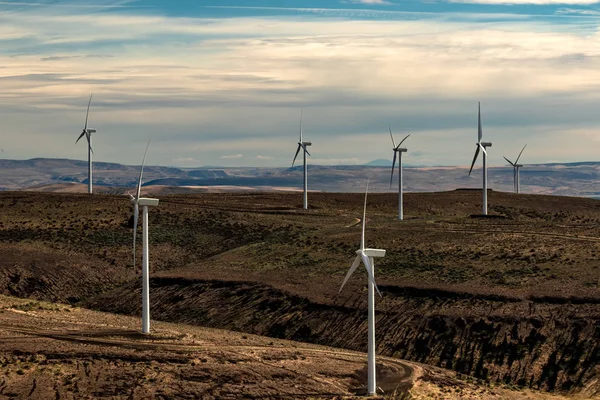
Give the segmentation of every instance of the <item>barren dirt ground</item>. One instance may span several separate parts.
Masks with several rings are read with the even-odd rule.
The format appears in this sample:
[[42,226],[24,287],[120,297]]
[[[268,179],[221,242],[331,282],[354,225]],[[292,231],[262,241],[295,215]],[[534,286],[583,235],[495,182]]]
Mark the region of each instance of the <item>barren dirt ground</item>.
[[[35,302],[0,295],[0,398],[61,399],[90,398],[315,398],[351,398],[360,393],[365,376],[366,354],[220,330],[157,322],[153,322],[153,333],[146,336],[139,333],[139,319],[97,312],[56,303]],[[386,357],[378,357],[379,386],[385,391],[385,398],[444,399],[559,399],[563,397],[534,392],[511,390],[507,387],[495,387],[457,378],[453,372]]]
[[[411,390],[445,390],[440,398],[451,398],[450,389],[470,390],[466,381],[456,380],[456,372],[481,378],[489,385],[509,384],[572,395],[596,396],[600,391],[599,339],[600,335],[600,252],[600,200],[489,192],[491,218],[479,218],[481,191],[460,190],[446,193],[410,193],[405,196],[405,221],[396,221],[397,197],[394,193],[369,195],[367,222],[367,246],[387,249],[386,257],[376,262],[376,277],[384,296],[377,301],[380,353],[453,369],[430,380],[424,372]],[[360,223],[364,194],[310,193],[310,210],[301,210],[301,194],[260,193],[165,195],[150,213],[152,315],[164,321],[222,328],[358,350],[366,348],[366,303],[364,271],[358,271],[340,295],[339,288],[360,241]],[[141,245],[138,241],[138,264],[132,266],[131,204],[126,196],[8,192],[0,194],[0,294],[78,305],[135,316],[139,314],[139,272]],[[124,356],[115,364],[96,364],[99,372],[127,370],[127,379],[115,372],[113,379],[123,379],[128,394],[146,372]],[[167,354],[164,364],[173,369],[169,376],[157,375],[168,389],[187,376],[172,365]],[[350,393],[360,362],[340,380],[349,382],[341,392],[323,391],[324,396]],[[58,336],[38,337],[11,331],[12,336],[45,343],[68,342]],[[105,323],[131,333],[137,331],[137,321],[111,316],[129,322]],[[45,323],[75,312],[36,311],[45,315],[43,329],[53,328]],[[202,328],[157,324],[178,332],[205,332]],[[23,368],[20,375],[16,369],[4,386],[33,375]],[[114,336],[141,343],[148,339],[120,333]],[[259,397],[276,395],[254,382]],[[53,360],[74,359],[69,349]],[[206,395],[215,395],[211,386],[204,386]],[[99,316],[83,322],[104,323]],[[23,349],[6,349],[12,357]],[[189,380],[209,385],[199,377]],[[307,396],[290,390],[289,396]],[[215,391],[225,385],[217,380]],[[459,391],[457,398],[470,398]],[[308,393],[319,392],[309,385]],[[0,315],[17,315],[12,310]],[[525,391],[508,393],[521,396]]]

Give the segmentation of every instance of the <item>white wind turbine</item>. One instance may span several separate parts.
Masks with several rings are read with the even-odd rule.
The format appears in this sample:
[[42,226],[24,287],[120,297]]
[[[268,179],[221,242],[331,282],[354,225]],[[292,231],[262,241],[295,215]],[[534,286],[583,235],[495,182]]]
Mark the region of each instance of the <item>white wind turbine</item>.
[[300,127],[300,138],[298,143],[298,147],[294,158],[292,163],[292,167],[293,167],[296,159],[301,149],[303,149],[303,208],[308,210],[307,191],[307,155],[310,156],[310,154],[307,149],[307,147],[312,145],[312,143],[303,141],[302,117],[303,113],[303,109],[301,110]]
[[402,143],[411,135],[408,135],[396,146],[392,133],[391,126],[389,128],[392,141],[393,145],[393,153],[394,151],[393,160],[391,173],[390,184],[390,189],[392,186],[393,176],[397,155],[399,162],[399,187],[398,191],[399,195],[398,216],[398,220],[403,220],[403,178],[402,157],[402,153],[408,152],[406,148],[401,148]]
[[518,164],[518,162],[523,152],[527,145],[528,144],[526,144],[521,151],[518,156],[515,162],[511,162],[508,158],[504,157],[504,158],[507,162],[513,166],[514,184],[514,192],[518,194],[520,193],[520,168],[524,166],[522,164]]
[[478,141],[476,144],[476,150],[469,173],[469,177],[470,176],[480,151],[480,149],[483,153],[483,215],[488,215],[487,206],[487,153],[486,148],[492,146],[492,142],[482,142],[482,134],[483,136],[481,119],[480,102],[478,108]]
[[85,124],[83,129],[80,135],[76,141],[76,144],[85,134],[88,144],[88,193],[92,194],[92,153],[93,155],[91,134],[96,132],[96,129],[89,129],[87,128],[89,112],[91,102],[93,94],[90,96],[87,108]]
[[142,163],[137,188],[136,196],[130,195],[132,203],[134,207],[133,218],[133,265],[136,266],[136,237],[139,214],[139,206],[143,206],[143,242],[142,265],[142,333],[147,334],[150,332],[150,313],[149,290],[149,254],[148,231],[148,206],[158,206],[159,199],[147,198],[141,198],[141,191],[143,171],[146,155],[150,142],[148,140]]
[[368,180],[365,195],[362,225],[362,231],[360,249],[356,251],[357,255],[340,288],[339,292],[341,292],[344,286],[362,261],[366,269],[368,277],[368,382],[367,391],[370,396],[376,394],[376,374],[375,351],[375,290],[381,296],[374,279],[374,258],[381,257],[385,257],[386,250],[365,248],[365,237],[366,209],[368,189]]

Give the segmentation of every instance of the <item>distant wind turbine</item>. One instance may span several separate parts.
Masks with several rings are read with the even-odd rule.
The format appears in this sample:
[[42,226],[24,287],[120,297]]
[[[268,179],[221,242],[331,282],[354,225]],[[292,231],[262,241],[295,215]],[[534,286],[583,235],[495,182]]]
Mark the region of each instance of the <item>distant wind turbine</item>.
[[91,134],[96,132],[96,129],[88,129],[87,124],[88,126],[88,119],[90,106],[93,94],[90,96],[87,108],[85,124],[83,130],[80,135],[76,141],[76,144],[85,134],[88,144],[88,193],[92,194],[92,153],[93,155]]
[[134,207],[133,218],[133,265],[136,266],[136,238],[139,214],[139,206],[143,206],[143,232],[142,230],[143,240],[142,267],[142,333],[147,334],[150,332],[150,313],[149,290],[149,251],[148,234],[149,230],[148,225],[148,206],[158,206],[159,199],[147,198],[141,198],[141,191],[143,172],[146,156],[150,141],[148,141],[141,166],[136,195],[130,195]]
[[480,149],[483,153],[483,211],[482,209],[483,215],[488,215],[487,204],[487,153],[486,148],[492,146],[492,142],[482,142],[482,134],[483,136],[481,118],[480,102],[478,108],[478,141],[476,144],[476,151],[470,168],[469,175],[470,176],[480,151]]
[[300,138],[298,143],[298,147],[294,158],[292,163],[292,167],[293,167],[296,159],[301,149],[303,149],[303,168],[304,166],[303,173],[303,208],[308,210],[307,191],[307,155],[310,156],[310,154],[307,149],[307,147],[312,145],[312,143],[303,141],[303,132],[302,123],[303,109],[301,110],[300,127]]
[[514,184],[514,193],[520,194],[520,168],[524,166],[522,164],[518,164],[518,162],[523,152],[527,145],[527,143],[522,149],[514,163],[509,160],[508,158],[504,157],[504,158],[507,162],[513,166]]
[[402,153],[407,152],[407,148],[401,148],[402,143],[410,136],[410,134],[405,137],[398,145],[396,145],[392,134],[391,125],[389,129],[393,145],[393,160],[391,173],[390,184],[390,188],[392,187],[393,175],[397,157],[398,155],[399,165],[398,169],[399,171],[399,187],[398,191],[399,195],[398,216],[398,220],[403,220],[403,178],[402,157]]
[[374,258],[381,257],[385,257],[386,250],[365,248],[365,236],[366,210],[368,190],[368,182],[367,180],[362,223],[362,229],[360,249],[356,251],[357,255],[346,276],[339,290],[340,293],[347,282],[362,261],[366,269],[368,277],[368,384],[367,389],[369,395],[376,395],[376,374],[375,351],[375,290],[381,296],[374,279]]

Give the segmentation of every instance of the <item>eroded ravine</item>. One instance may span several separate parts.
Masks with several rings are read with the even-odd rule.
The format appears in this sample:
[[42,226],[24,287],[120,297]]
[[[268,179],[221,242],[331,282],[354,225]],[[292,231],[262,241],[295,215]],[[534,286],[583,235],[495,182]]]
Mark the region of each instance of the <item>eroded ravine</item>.
[[[600,328],[597,323],[600,317],[597,304],[565,304],[495,296],[481,296],[429,291],[422,289],[404,290],[392,287],[381,287],[384,297],[377,302],[377,350],[381,354],[447,368],[488,381],[506,383],[550,391],[576,392],[597,379],[598,369]],[[151,287],[152,315],[154,319],[220,328],[362,351],[366,349],[366,325],[364,296],[354,296],[332,304],[318,304],[301,297],[286,293],[265,285],[245,282],[198,281],[170,278],[152,279]],[[89,304],[95,308],[139,315],[139,289],[133,284]],[[585,389],[591,393],[600,392],[600,385]]]

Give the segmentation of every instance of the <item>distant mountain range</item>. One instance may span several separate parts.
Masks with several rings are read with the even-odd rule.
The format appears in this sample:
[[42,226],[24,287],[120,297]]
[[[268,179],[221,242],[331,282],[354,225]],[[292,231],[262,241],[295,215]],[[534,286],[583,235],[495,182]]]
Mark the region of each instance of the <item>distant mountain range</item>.
[[[364,164],[363,165],[367,166],[371,166],[386,167],[391,168],[392,162],[392,160],[384,159],[377,159]],[[409,164],[403,163],[403,166],[408,168],[419,167],[418,165]]]
[[[300,190],[302,183],[302,165],[291,168],[231,168],[225,167],[184,169],[171,167],[147,166],[144,173],[145,186],[152,186],[152,191],[160,191],[162,187],[170,187],[169,191],[179,191],[268,190]],[[37,158],[29,160],[0,160],[0,190],[84,191],[87,183],[87,162],[78,160]],[[521,183],[523,192],[579,196],[600,196],[600,162],[528,164],[521,171]],[[390,190],[390,160],[378,159],[363,165],[323,166],[309,165],[309,190],[334,192],[351,192],[362,191],[367,177],[371,176],[371,188],[375,191],[388,191],[397,189],[397,175],[395,175]],[[406,191],[442,191],[460,188],[481,188],[481,168],[476,169],[469,178],[465,167],[407,167],[403,173]],[[94,162],[94,183],[99,191],[118,193],[128,191],[136,185],[139,167],[114,163]],[[510,167],[495,167],[489,169],[489,186],[492,190],[513,191],[513,173]]]
[[366,166],[376,166],[391,167],[392,163],[392,160],[382,159],[377,159],[375,160],[374,160],[364,164]]

